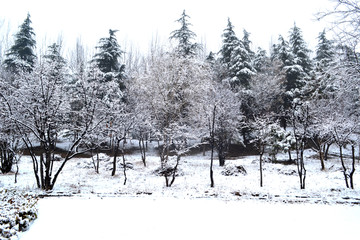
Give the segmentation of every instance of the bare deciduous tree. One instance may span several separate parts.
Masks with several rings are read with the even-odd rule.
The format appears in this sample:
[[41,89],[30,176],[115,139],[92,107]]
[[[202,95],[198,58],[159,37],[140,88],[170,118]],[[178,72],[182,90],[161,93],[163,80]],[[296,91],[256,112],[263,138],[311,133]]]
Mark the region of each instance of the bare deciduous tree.
[[[166,186],[170,186],[175,182],[176,173],[182,157],[190,148],[189,140],[198,138],[204,133],[198,133],[208,125],[200,121],[199,113],[203,112],[202,106],[206,101],[203,100],[207,95],[208,90],[211,86],[211,77],[209,67],[203,62],[195,58],[186,58],[177,54],[176,52],[165,53],[161,50],[157,50],[147,59],[145,71],[139,77],[134,80],[133,85],[137,98],[136,102],[141,106],[137,112],[143,116],[138,119],[145,119],[149,124],[145,127],[151,127],[151,131],[159,140],[163,144],[159,147],[160,159],[160,170],[166,181]],[[170,155],[176,155],[175,159],[170,158]],[[168,177],[172,177],[171,181]]]
[[10,113],[10,118],[16,126],[16,130],[20,134],[25,145],[28,150],[33,162],[33,167],[34,173],[38,187],[47,190],[52,190],[59,175],[69,160],[87,150],[77,148],[82,142],[85,136],[97,126],[94,122],[94,113],[96,106],[94,98],[90,97],[88,91],[79,92],[85,100],[85,105],[81,112],[82,116],[82,121],[75,127],[80,131],[76,138],[71,139],[69,144],[66,148],[66,155],[59,161],[55,161],[55,152],[58,141],[64,131],[73,129],[68,117],[71,111],[64,87],[65,76],[64,69],[60,67],[58,62],[50,60],[38,63],[35,67],[33,72],[24,74],[17,75],[14,81],[6,86],[11,90],[11,94],[5,99]]
[[331,0],[334,2],[334,6],[332,10],[323,11],[316,14],[317,20],[327,20],[331,22],[332,28],[335,32],[337,37],[339,37],[339,41],[346,45],[350,46],[352,50],[356,50],[359,43],[360,35],[359,28],[360,30],[360,20],[359,22],[360,14],[360,4],[358,0]]

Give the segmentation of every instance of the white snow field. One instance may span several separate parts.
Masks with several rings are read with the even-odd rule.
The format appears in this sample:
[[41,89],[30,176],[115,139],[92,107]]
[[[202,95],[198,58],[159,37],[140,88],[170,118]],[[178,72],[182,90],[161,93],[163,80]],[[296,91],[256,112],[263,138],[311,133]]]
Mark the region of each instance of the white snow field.
[[254,201],[225,201],[218,199],[190,199],[135,197],[84,198],[47,198],[39,201],[39,217],[33,224],[29,231],[21,234],[21,240],[51,240],[77,239],[81,240],[102,239],[124,239],[128,240],[135,239],[224,239],[358,239],[360,226],[360,208],[342,205],[288,204],[273,203]]
[[[115,177],[111,177],[111,159],[105,155],[100,164],[100,174],[95,173],[91,158],[76,158],[69,161],[60,175],[53,191],[45,192],[37,189],[30,156],[23,156],[19,164],[18,182],[14,184],[14,173],[0,175],[0,188],[22,191],[45,196],[38,201],[38,217],[32,224],[27,232],[17,234],[19,239],[183,239],[343,239],[347,237],[355,239],[360,235],[360,171],[356,170],[354,177],[355,189],[347,189],[338,157],[332,157],[325,163],[327,171],[320,171],[320,163],[315,152],[306,151],[305,165],[307,170],[306,189],[300,190],[296,166],[264,162],[264,187],[259,187],[259,167],[258,156],[241,157],[227,161],[227,170],[240,165],[244,167],[247,173],[227,176],[223,175],[224,168],[218,166],[218,162],[214,161],[214,173],[215,187],[210,189],[209,168],[209,153],[183,157],[179,166],[180,172],[172,187],[166,187],[164,178],[153,173],[160,165],[160,158],[151,149],[147,157],[147,167],[143,166],[140,155],[136,153],[126,156],[126,161],[132,164],[132,169],[127,169],[127,184],[123,185],[124,177],[120,163]],[[286,159],[286,155],[279,154],[278,159]],[[59,163],[55,162],[54,170]]]

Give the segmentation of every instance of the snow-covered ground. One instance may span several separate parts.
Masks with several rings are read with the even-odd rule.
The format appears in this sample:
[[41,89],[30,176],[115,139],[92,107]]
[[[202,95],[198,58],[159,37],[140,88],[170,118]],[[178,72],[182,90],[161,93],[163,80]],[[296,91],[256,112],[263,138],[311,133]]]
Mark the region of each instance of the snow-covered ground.
[[84,239],[88,240],[103,239],[156,239],[160,240],[171,239],[177,240],[190,239],[316,239],[356,239],[359,233],[360,225],[360,207],[305,204],[285,204],[254,201],[224,201],[220,199],[189,199],[138,197],[95,198],[85,197],[81,198],[49,198],[39,201],[39,217],[28,232],[21,234],[21,240],[45,240]]
[[[231,200],[260,198],[265,201],[285,201],[292,202],[303,199],[307,201],[328,203],[360,201],[360,171],[356,171],[354,176],[355,190],[347,189],[345,183],[339,159],[332,158],[326,162],[327,171],[320,171],[320,161],[310,156],[315,156],[314,152],[308,151],[306,161],[307,176],[305,190],[299,190],[299,180],[296,170],[296,165],[288,165],[264,163],[264,187],[259,187],[259,169],[258,156],[249,156],[227,161],[228,165],[241,165],[247,170],[247,175],[226,176],[220,173],[225,169],[218,166],[218,162],[214,161],[214,173],[215,187],[210,189],[209,168],[209,154],[183,157],[180,166],[180,175],[176,179],[174,185],[170,188],[165,187],[165,178],[153,173],[160,165],[159,157],[152,153],[147,156],[147,167],[143,166],[140,155],[134,154],[126,157],[127,162],[133,164],[133,169],[127,169],[127,184],[123,185],[124,178],[122,167],[118,167],[116,176],[111,176],[112,159],[105,160],[100,163],[100,174],[95,173],[92,163],[91,158],[78,158],[70,160],[59,177],[52,195],[74,195],[78,196],[90,194],[98,196],[117,195],[137,196],[143,194],[155,197],[198,198],[220,198],[224,200]],[[40,194],[45,194],[37,189],[32,167],[31,158],[23,156],[19,165],[18,183],[14,184],[14,174],[0,175],[0,187],[7,188],[14,188]],[[120,166],[121,158],[118,159]]]
[[295,165],[264,163],[264,187],[259,187],[259,169],[258,156],[249,156],[227,161],[228,167],[242,165],[248,174],[226,176],[221,173],[224,169],[215,160],[214,171],[215,188],[210,188],[209,169],[209,153],[183,157],[180,166],[180,173],[172,187],[166,188],[164,178],[153,173],[160,165],[159,157],[152,150],[147,157],[147,167],[143,166],[140,155],[136,154],[126,156],[126,161],[133,164],[133,169],[127,169],[127,183],[123,186],[124,176],[120,165],[115,177],[111,177],[111,159],[100,161],[100,174],[95,173],[90,158],[79,158],[69,161],[60,175],[52,193],[46,193],[37,189],[30,158],[25,156],[21,159],[17,185],[14,181],[14,174],[0,175],[0,188],[15,189],[41,195],[64,195],[70,197],[47,197],[39,200],[38,204],[39,214],[29,231],[21,234],[19,239],[48,239],[50,233],[52,239],[142,239],[166,238],[181,239],[237,239],[243,236],[252,239],[262,239],[266,238],[293,239],[307,238],[331,239],[347,236],[354,237],[360,226],[360,172],[356,170],[354,178],[355,190],[346,189],[339,158],[331,158],[326,163],[327,171],[320,171],[320,163],[311,150],[306,152],[306,162],[307,176],[305,190],[299,190],[299,181]]

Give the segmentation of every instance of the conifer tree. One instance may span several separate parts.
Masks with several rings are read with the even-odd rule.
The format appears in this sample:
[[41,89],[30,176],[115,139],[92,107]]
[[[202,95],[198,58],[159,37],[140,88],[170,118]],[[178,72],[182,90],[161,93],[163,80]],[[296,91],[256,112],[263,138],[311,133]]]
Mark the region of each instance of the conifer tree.
[[261,72],[268,67],[270,59],[269,58],[267,55],[266,50],[263,49],[259,47],[257,50],[257,51],[254,56],[253,65],[255,69],[257,72]]
[[251,59],[252,61],[253,59],[255,55],[255,54],[251,49],[251,44],[252,42],[250,40],[250,33],[248,32],[244,29],[243,31],[243,35],[242,42],[244,46],[244,47],[247,51]]
[[211,50],[209,54],[206,58],[206,61],[211,64],[215,64],[214,63],[216,60],[215,55]]
[[276,44],[273,46],[273,50],[271,58],[274,62],[274,60],[278,60],[282,62],[283,66],[289,66],[293,65],[294,61],[294,57],[290,49],[289,43],[282,37],[284,36],[279,35],[278,42],[278,44]]
[[316,62],[322,65],[327,66],[332,60],[334,56],[334,49],[333,42],[327,39],[325,28],[323,31],[319,33],[318,40],[318,44],[316,48],[316,56],[315,58]]
[[303,53],[308,53],[305,47],[304,41],[302,40],[301,31],[295,26],[291,31],[290,38],[290,42],[286,41],[280,34],[278,41],[278,44],[274,45],[271,59],[274,61],[278,60],[282,63],[281,70],[285,76],[285,80],[283,86],[285,91],[282,95],[283,106],[284,114],[281,118],[281,125],[286,128],[289,117],[287,113],[291,106],[294,99],[299,97],[300,90],[305,84],[304,79],[308,76],[304,69],[302,65],[304,59],[308,59],[305,57],[303,57]]
[[46,55],[44,55],[45,60],[50,64],[54,65],[53,66],[53,70],[52,68],[53,74],[59,74],[59,71],[63,69],[64,68],[66,64],[66,60],[61,56],[60,52],[61,46],[55,43],[54,43],[48,47],[48,51]]
[[35,46],[36,48],[35,34],[31,25],[30,14],[28,13],[27,17],[19,28],[19,32],[15,36],[15,40],[14,45],[10,48],[6,54],[6,59],[4,60],[4,64],[7,69],[13,72],[17,73],[21,71],[31,72],[34,67],[37,58],[34,52]]
[[242,43],[242,42],[238,41],[237,45],[233,51],[232,50],[231,58],[229,66],[230,84],[233,86],[231,87],[241,86],[247,88],[249,88],[249,82],[251,78],[251,76],[255,75],[256,71],[252,66],[250,57],[248,52]]
[[99,44],[96,48],[100,51],[94,55],[92,62],[96,64],[99,69],[104,75],[104,81],[108,82],[116,79],[121,89],[125,88],[122,81],[125,77],[125,65],[120,63],[121,56],[125,53],[121,49],[120,44],[119,46],[115,33],[119,30],[113,30],[109,29],[109,37],[100,39]]
[[239,41],[233,29],[234,28],[229,18],[228,17],[228,21],[227,28],[224,29],[224,33],[222,35],[223,38],[222,43],[223,43],[220,51],[221,55],[220,61],[224,64],[226,65],[230,64],[231,57],[232,53]]
[[48,46],[48,50],[47,54],[44,55],[44,58],[50,61],[58,62],[61,66],[62,65],[66,63],[65,59],[61,56],[60,52],[61,48],[61,45],[54,43],[52,45]]
[[301,29],[294,24],[294,27],[290,30],[290,34],[289,41],[292,52],[293,53],[295,58],[294,59],[295,64],[300,65],[305,73],[308,75],[312,68],[312,63],[309,56],[310,50],[307,48],[306,43],[303,38]]
[[174,30],[171,34],[170,39],[174,39],[178,41],[178,45],[176,49],[176,50],[181,56],[186,57],[190,57],[195,56],[200,46],[196,43],[193,43],[193,41],[196,36],[196,34],[192,31],[190,29],[191,24],[188,19],[191,18],[185,13],[185,9],[181,16],[177,21],[181,25],[180,29]]
[[[255,74],[256,70],[252,67],[251,58],[242,41],[238,39],[233,29],[233,26],[229,18],[227,27],[224,31],[223,35],[223,43],[222,47],[220,51],[221,55],[220,61],[225,65],[228,71],[227,78],[228,76],[230,84],[234,88],[241,86],[247,88],[249,87],[249,81],[251,76]],[[246,44],[250,44],[248,40]]]
[[[290,31],[290,35],[289,42],[287,41],[280,35],[278,40],[278,44],[274,46],[273,51],[272,60],[280,60],[283,64],[282,68],[284,71],[286,76],[285,87],[286,91],[293,91],[296,89],[300,89],[304,84],[304,79],[308,77],[312,67],[312,64],[308,54],[311,51],[306,48],[306,44],[302,37],[301,30],[295,25]],[[285,101],[285,105],[289,105],[291,102]]]

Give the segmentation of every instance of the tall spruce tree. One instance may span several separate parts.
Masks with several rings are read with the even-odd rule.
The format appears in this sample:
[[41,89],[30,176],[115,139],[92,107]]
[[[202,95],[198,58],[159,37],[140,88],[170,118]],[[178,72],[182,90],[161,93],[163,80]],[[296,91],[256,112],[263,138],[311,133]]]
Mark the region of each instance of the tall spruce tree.
[[109,29],[109,37],[103,38],[100,39],[99,44],[96,48],[100,51],[94,55],[92,62],[96,64],[99,69],[104,75],[104,81],[108,82],[114,80],[118,83],[122,91],[125,87],[123,81],[125,77],[125,65],[120,63],[121,58],[124,53],[121,49],[116,37],[115,34],[118,30],[113,30]]
[[[335,57],[335,49],[333,45],[333,42],[327,39],[325,30],[324,30],[318,34],[318,43],[316,49],[316,55],[314,59],[315,63],[314,75],[312,81],[307,81],[306,86],[307,95],[309,95],[311,100],[316,100],[324,98],[329,90],[332,91],[335,89],[329,83],[329,79],[331,76],[329,73],[331,63],[334,63]],[[314,105],[318,103],[312,104]]]
[[64,68],[66,64],[66,60],[60,55],[61,46],[55,43],[51,44],[53,45],[48,46],[48,51],[46,55],[44,55],[44,57],[48,63],[55,65],[53,67],[54,74],[57,74],[60,70]]
[[192,31],[190,29],[191,23],[189,23],[189,17],[184,10],[180,18],[175,21],[179,22],[181,26],[180,29],[174,30],[171,34],[170,39],[174,39],[178,41],[178,45],[176,49],[176,50],[181,56],[186,57],[191,57],[196,55],[197,51],[200,47],[200,45],[196,43],[193,43],[194,38],[195,40],[196,34]]
[[230,18],[228,18],[228,22],[227,26],[224,30],[224,31],[222,35],[223,39],[222,42],[222,46],[220,50],[220,54],[221,54],[220,60],[223,64],[228,65],[230,64],[231,58],[232,53],[236,47],[239,41],[233,29],[234,28],[230,20]]
[[244,46],[244,47],[247,51],[252,61],[253,59],[255,55],[256,54],[252,51],[251,46],[252,42],[250,40],[250,33],[244,29],[243,30],[243,35],[242,42]]
[[245,88],[249,88],[250,80],[252,76],[256,73],[256,71],[252,66],[250,55],[241,41],[238,41],[237,45],[232,52],[229,67],[230,83],[232,87],[236,87],[241,86]]
[[[278,44],[274,45],[271,60],[280,60],[282,63],[282,68],[284,71],[286,76],[285,87],[286,91],[293,91],[296,89],[300,89],[304,86],[306,77],[307,79],[312,68],[312,63],[310,59],[309,54],[310,50],[307,49],[305,41],[303,39],[301,31],[295,24],[290,30],[289,42],[287,41],[280,35],[278,40]],[[286,100],[285,103],[289,106],[290,102]]]
[[[233,29],[233,26],[229,18],[227,26],[222,36],[223,38],[223,43],[222,47],[220,51],[221,55],[220,61],[224,64],[228,72],[227,76],[232,87],[236,88],[240,86],[245,88],[249,88],[249,81],[252,75],[254,75],[256,71],[253,67],[251,62],[251,58],[249,53],[243,43],[243,42],[238,39]],[[247,44],[250,44],[250,41],[246,41]]]
[[[297,44],[303,42],[301,41],[302,37],[299,33],[301,33],[299,29],[295,29],[295,33],[293,37],[292,35],[294,31],[291,31],[290,37],[291,41],[289,42],[287,41],[280,35],[278,39],[278,43],[273,46],[272,56],[271,57],[272,61],[280,61],[281,64],[280,69],[284,74],[285,78],[283,85],[285,91],[282,95],[283,106],[282,107],[284,111],[281,117],[281,124],[285,129],[289,118],[287,111],[291,108],[294,98],[299,98],[300,89],[305,85],[304,79],[308,76],[301,65],[301,58],[297,54],[301,56],[300,52],[307,52],[302,50]],[[299,35],[301,39],[298,39]]]
[[300,65],[305,73],[309,74],[312,68],[312,64],[311,60],[309,56],[310,51],[307,47],[307,45],[303,38],[301,29],[294,23],[294,27],[290,29],[290,34],[289,41],[292,52],[293,53],[295,58],[294,59],[295,64]]
[[278,42],[277,44],[274,44],[272,53],[271,58],[272,61],[277,60],[281,62],[283,66],[289,66],[293,65],[294,61],[294,57],[290,49],[289,43],[282,37],[284,36],[279,35]]
[[15,36],[15,40],[14,45],[10,48],[6,54],[6,57],[4,61],[4,64],[7,69],[12,72],[17,73],[21,71],[31,72],[33,69],[37,58],[34,52],[35,46],[36,48],[35,34],[31,25],[30,15],[29,12],[22,25],[20,25],[18,33]]
[[267,55],[266,50],[263,49],[259,47],[257,50],[257,51],[254,56],[253,65],[256,71],[258,72],[262,72],[264,71],[269,67],[270,61],[269,57]]
[[318,44],[316,48],[316,55],[315,60],[317,63],[326,67],[332,60],[334,56],[334,48],[333,43],[332,41],[327,39],[325,28],[323,31],[319,33],[318,40]]

